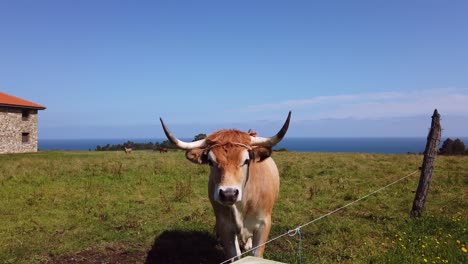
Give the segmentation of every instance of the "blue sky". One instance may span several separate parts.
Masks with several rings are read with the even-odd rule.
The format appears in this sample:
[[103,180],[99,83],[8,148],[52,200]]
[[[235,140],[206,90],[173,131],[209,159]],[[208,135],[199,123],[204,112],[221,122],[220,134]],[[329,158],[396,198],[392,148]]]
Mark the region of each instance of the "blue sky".
[[41,138],[135,138],[164,137],[158,119],[161,115],[176,135],[186,137],[223,128],[255,129],[262,135],[271,135],[279,129],[289,110],[294,111],[289,136],[387,137],[426,136],[433,110],[437,108],[441,114],[444,136],[468,136],[468,1],[118,1],[4,1],[0,0],[0,91],[45,105],[48,109],[40,112],[39,133]]

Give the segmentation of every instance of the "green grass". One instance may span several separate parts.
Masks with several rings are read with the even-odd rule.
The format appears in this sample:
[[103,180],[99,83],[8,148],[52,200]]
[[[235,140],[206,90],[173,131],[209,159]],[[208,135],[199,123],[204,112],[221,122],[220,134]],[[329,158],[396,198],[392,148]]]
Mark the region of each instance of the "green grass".
[[[149,250],[155,239],[165,231],[174,230],[213,232],[214,218],[207,195],[207,167],[193,164],[186,160],[182,151],[161,154],[153,152],[137,151],[129,155],[119,152],[41,152],[32,154],[0,155],[0,263],[39,263],[58,256],[76,253],[91,247],[113,243]],[[468,243],[467,227],[468,189],[468,157],[440,157],[436,161],[424,216],[419,219],[410,219],[409,215],[418,181],[419,173],[390,187],[379,193],[302,229],[302,263],[425,263],[425,259],[430,263],[468,263],[468,254],[462,250]],[[280,196],[273,213],[272,238],[369,193],[418,169],[422,161],[421,155],[396,155],[274,152],[273,156],[280,170],[281,180]],[[278,239],[267,246],[265,258],[291,263],[298,263],[298,236]]]

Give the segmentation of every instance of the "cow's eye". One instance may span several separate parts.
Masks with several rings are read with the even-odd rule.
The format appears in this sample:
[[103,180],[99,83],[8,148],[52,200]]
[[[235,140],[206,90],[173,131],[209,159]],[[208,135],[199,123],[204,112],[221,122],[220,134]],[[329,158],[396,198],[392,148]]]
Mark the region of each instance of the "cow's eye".
[[242,165],[240,166],[248,165],[250,161],[250,159],[246,159]]
[[216,163],[210,159],[208,159],[208,165],[211,166],[216,166]]

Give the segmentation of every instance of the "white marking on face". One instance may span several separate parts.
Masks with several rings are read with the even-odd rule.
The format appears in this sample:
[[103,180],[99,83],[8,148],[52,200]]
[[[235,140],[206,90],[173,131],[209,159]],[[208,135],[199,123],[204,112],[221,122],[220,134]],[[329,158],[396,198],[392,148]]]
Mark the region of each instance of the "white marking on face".
[[208,154],[208,162],[210,166],[217,166],[217,162],[216,157],[212,151],[209,151]]

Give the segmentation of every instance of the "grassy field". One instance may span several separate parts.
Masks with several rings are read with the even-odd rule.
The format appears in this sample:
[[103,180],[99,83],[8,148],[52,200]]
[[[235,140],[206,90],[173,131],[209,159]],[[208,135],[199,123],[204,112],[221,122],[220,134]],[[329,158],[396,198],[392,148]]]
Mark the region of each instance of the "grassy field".
[[[208,167],[192,164],[186,160],[182,151],[166,153],[138,151],[129,155],[119,152],[41,152],[32,154],[0,155],[0,263],[128,263],[141,262],[164,263],[218,263],[224,259],[213,235],[214,217],[207,195]],[[302,245],[300,249],[298,237],[283,237],[268,245],[265,258],[290,263],[299,263],[299,253],[303,263],[468,263],[467,245],[468,241],[468,157],[437,157],[424,215],[421,219],[408,218],[419,176],[419,172],[377,194],[302,229]],[[275,152],[273,156],[279,167],[281,178],[280,197],[273,212],[273,226],[269,237],[274,237],[354,200],[418,169],[422,161],[422,155],[397,155]]]

